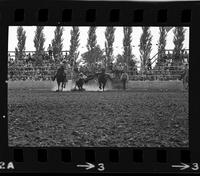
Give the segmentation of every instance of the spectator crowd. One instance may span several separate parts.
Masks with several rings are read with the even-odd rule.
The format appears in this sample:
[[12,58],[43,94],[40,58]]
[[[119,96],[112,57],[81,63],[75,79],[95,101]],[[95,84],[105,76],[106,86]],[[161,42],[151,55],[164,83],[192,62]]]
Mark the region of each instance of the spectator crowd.
[[[97,63],[93,64],[89,67],[85,65],[80,65],[72,69],[71,64],[67,62],[66,56],[52,57],[52,53],[50,49],[49,49],[48,53],[43,53],[36,56],[35,53],[31,54],[31,53],[27,54],[23,59],[14,59],[8,53],[8,79],[11,80],[51,80],[52,76],[54,76],[57,70],[60,66],[60,63],[65,62],[66,69],[65,70],[69,79],[70,79],[73,71],[81,72],[85,75],[93,74],[101,71],[102,65]],[[184,68],[183,65],[183,61],[187,60],[188,63],[189,53],[185,52],[181,52],[181,63],[177,64],[172,61],[173,55],[169,52],[158,56],[157,62],[153,68],[151,68],[151,64],[147,64],[144,70],[138,71],[136,65],[131,65],[127,66],[120,63],[111,63],[108,67],[108,71],[112,74],[114,78],[119,79],[125,69],[129,76],[129,79],[134,80],[170,80],[179,79],[182,72]]]

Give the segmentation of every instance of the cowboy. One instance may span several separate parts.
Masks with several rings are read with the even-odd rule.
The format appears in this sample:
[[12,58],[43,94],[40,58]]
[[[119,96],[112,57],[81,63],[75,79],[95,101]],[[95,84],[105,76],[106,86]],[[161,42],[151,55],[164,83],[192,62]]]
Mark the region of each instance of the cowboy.
[[75,90],[77,85],[78,87],[79,90],[84,90],[83,87],[84,81],[85,83],[84,78],[84,74],[82,73],[81,72],[78,76],[77,80],[75,82],[75,88],[74,88]]
[[105,73],[105,68],[101,68],[101,74],[104,75]]
[[101,71],[102,72],[98,73],[99,77],[104,77],[105,75],[105,68],[103,67],[102,66]]
[[121,76],[120,79],[122,82],[123,86],[123,90],[126,90],[126,83],[128,82],[129,78],[128,74],[124,71],[123,71]]
[[83,79],[83,74],[82,71],[79,75],[79,79]]

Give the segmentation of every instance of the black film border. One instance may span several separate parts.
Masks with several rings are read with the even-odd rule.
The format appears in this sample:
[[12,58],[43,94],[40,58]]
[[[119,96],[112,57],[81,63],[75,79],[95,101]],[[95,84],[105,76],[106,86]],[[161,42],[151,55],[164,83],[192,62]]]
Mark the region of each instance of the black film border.
[[[4,1],[0,3],[0,56],[1,60],[0,65],[1,69],[0,105],[1,103],[0,120],[0,137],[1,141],[0,148],[0,166],[4,162],[5,169],[0,170],[0,172],[109,172],[196,172],[200,170],[192,170],[193,164],[196,163],[200,164],[200,153],[199,151],[200,145],[198,141],[199,127],[199,115],[198,96],[199,94],[198,61],[200,57],[199,46],[200,37],[199,33],[200,29],[199,21],[200,17],[200,3],[198,2],[139,2],[98,2],[76,1],[72,2],[56,1],[43,2],[39,4],[32,2]],[[32,148],[8,147],[8,140],[7,97],[7,67],[8,35],[8,27],[14,25],[24,25],[28,26],[37,25],[49,26],[56,25],[71,26],[75,25],[82,26],[141,26],[190,26],[190,58],[191,72],[189,95],[189,118],[189,140],[190,138],[189,148],[70,148],[66,147],[60,148]],[[183,171],[170,167],[174,164],[185,163],[190,165],[190,169]],[[76,167],[79,164],[83,164],[86,162],[95,164],[95,168],[88,170]],[[15,170],[6,168],[10,162],[14,162]],[[97,169],[102,167],[102,162],[106,170],[100,171]]]

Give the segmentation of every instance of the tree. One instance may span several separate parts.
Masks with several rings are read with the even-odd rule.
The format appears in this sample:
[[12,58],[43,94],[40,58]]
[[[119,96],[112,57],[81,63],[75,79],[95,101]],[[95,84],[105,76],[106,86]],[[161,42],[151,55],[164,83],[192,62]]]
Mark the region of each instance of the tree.
[[88,31],[88,35],[87,46],[88,51],[82,55],[84,62],[85,63],[91,68],[93,64],[94,65],[97,61],[99,61],[100,58],[97,58],[101,56],[101,51],[103,55],[103,53],[100,48],[99,45],[95,45],[97,44],[96,37],[97,39],[96,32],[96,28],[95,26],[91,26]]
[[35,53],[37,57],[40,53],[41,55],[44,51],[44,44],[45,40],[43,31],[44,27],[42,26],[37,26],[36,28],[34,40],[34,46],[36,50],[36,53]]
[[160,65],[160,62],[161,64],[163,57],[162,59],[163,55],[163,54],[165,50],[166,42],[166,38],[167,34],[166,27],[159,27],[159,32],[160,34],[158,44],[158,59],[156,64],[159,65]]
[[106,40],[105,45],[106,61],[106,66],[107,66],[111,63],[113,62],[112,56],[113,52],[113,48],[114,36],[115,28],[113,27],[107,27],[105,32],[105,36]]
[[90,68],[97,63],[101,63],[102,65],[103,56],[104,58],[103,52],[100,48],[100,46],[98,45],[93,48],[93,49],[86,52],[81,55],[83,60],[84,65],[85,64]]
[[91,26],[89,29],[88,34],[87,47],[88,51],[90,51],[94,49],[97,43],[96,38],[97,38],[96,33],[96,27],[95,26]]
[[54,32],[54,39],[52,41],[52,45],[54,58],[57,56],[61,56],[62,49],[63,47],[63,43],[62,45],[63,40],[62,37],[64,28],[60,26],[57,26]]
[[15,58],[16,60],[19,59],[19,53],[17,47],[15,47]]
[[140,55],[141,63],[141,68],[142,70],[140,71],[146,71],[147,64],[149,63],[150,59],[151,48],[152,44],[151,45],[152,36],[150,32],[150,27],[142,27],[142,32],[143,30],[140,40],[140,50],[139,48],[140,52],[141,56]]
[[132,40],[131,36],[132,32],[132,27],[123,27],[124,36],[123,43],[124,50],[123,52],[124,64],[128,66],[129,67],[131,66],[132,68],[133,62],[135,62],[134,57],[134,55],[132,53],[132,48],[131,44]]
[[15,54],[17,59],[23,59],[23,58],[25,54],[25,49],[26,35],[26,31],[24,30],[22,26],[19,26],[17,29],[17,35],[18,43],[16,48],[15,49]]
[[79,31],[79,27],[75,26],[73,26],[71,32],[70,31],[71,35],[70,43],[69,58],[68,56],[69,60],[69,61],[71,65],[72,66],[76,65],[76,61],[78,57],[79,53],[78,51],[77,53],[77,50],[79,46],[79,37],[80,33]]
[[180,58],[181,51],[183,47],[183,42],[185,38],[185,29],[182,27],[175,27],[174,31],[173,29],[174,37],[174,41],[173,39],[174,45],[174,49],[173,53],[174,57],[172,61],[172,62],[177,64],[181,62],[182,60],[181,56]]

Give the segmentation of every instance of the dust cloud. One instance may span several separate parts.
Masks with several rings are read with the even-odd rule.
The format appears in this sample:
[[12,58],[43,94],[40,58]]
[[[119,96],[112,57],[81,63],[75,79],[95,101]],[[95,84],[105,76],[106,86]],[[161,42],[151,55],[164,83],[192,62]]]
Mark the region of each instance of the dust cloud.
[[[89,81],[88,83],[83,85],[83,88],[87,91],[96,91],[100,90],[98,86],[98,82],[95,80],[91,80],[93,81]],[[75,87],[75,83],[71,80],[67,80],[69,81],[66,83],[66,87],[62,90],[65,91],[70,91]],[[110,81],[108,80],[106,84],[105,90],[112,90],[112,85]],[[53,84],[53,85],[51,90],[54,91],[56,91],[58,88],[56,81],[51,83]]]

